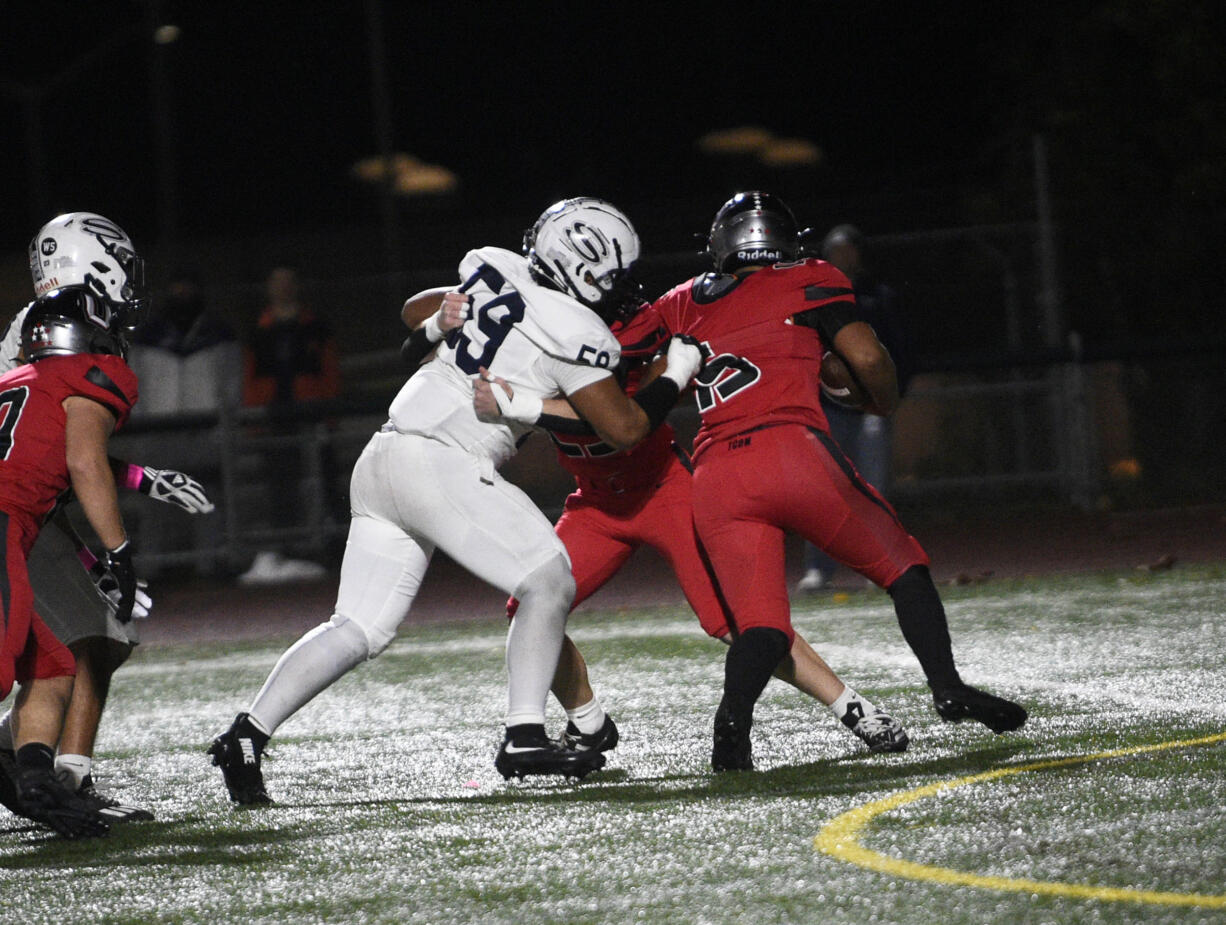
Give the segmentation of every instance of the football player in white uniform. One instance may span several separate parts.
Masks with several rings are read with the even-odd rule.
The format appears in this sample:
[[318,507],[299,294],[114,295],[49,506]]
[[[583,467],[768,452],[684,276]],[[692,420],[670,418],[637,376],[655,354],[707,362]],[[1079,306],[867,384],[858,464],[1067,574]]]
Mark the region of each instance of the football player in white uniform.
[[436,356],[407,381],[391,404],[388,423],[367,443],[350,479],[352,518],[334,614],[284,652],[252,703],[208,749],[235,803],[269,803],[259,763],[268,739],[287,718],[349,670],[385,650],[409,611],[436,547],[483,580],[521,601],[507,638],[508,701],[505,736],[494,762],[501,775],[562,774],[579,778],[604,765],[603,753],[576,750],[549,739],[544,730],[545,707],[574,593],[569,559],[551,524],[523,492],[496,473],[529,429],[526,424],[479,420],[473,406],[475,377],[496,377],[512,384],[518,401],[539,407],[544,398],[566,395],[609,444],[629,448],[661,421],[702,362],[699,347],[679,339],[670,346],[668,367],[656,386],[629,400],[612,375],[621,351],[602,316],[638,292],[629,275],[640,250],[638,235],[625,215],[602,200],[578,197],[551,205],[528,234],[526,257],[494,246],[470,251],[459,265],[459,288],[425,292],[439,307],[408,339],[401,353],[413,364],[434,350]]
[[[37,610],[57,638],[71,649],[78,668],[55,759],[55,771],[110,823],[153,819],[149,811],[125,805],[96,791],[92,770],[95,741],[113,673],[125,662],[140,639],[136,622],[116,619],[117,591],[103,566],[76,533],[60,508],[40,533],[27,562]],[[68,287],[86,288],[115,307],[122,306],[123,324],[129,329],[141,320],[143,309],[143,267],[127,234],[111,220],[93,213],[79,212],[58,215],[39,230],[28,250],[35,296]],[[111,464],[118,483],[196,514],[214,509],[199,483],[182,473],[130,464],[111,458]],[[11,713],[0,719],[0,803],[17,812]],[[21,333],[30,305],[16,314],[0,338],[0,376],[21,364]],[[147,617],[151,601],[141,589],[132,616]]]

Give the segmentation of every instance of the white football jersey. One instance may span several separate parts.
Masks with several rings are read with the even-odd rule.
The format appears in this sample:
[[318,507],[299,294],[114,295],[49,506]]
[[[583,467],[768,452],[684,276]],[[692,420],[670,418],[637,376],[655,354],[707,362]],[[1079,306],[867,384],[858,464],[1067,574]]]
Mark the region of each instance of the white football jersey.
[[29,304],[19,311],[9,324],[0,340],[0,376],[10,371],[18,366],[17,357],[21,347],[21,328],[29,308]]
[[390,418],[397,431],[424,435],[491,459],[496,467],[513,454],[520,439],[532,428],[518,423],[479,421],[473,408],[473,379],[482,367],[506,381],[515,393],[525,392],[544,399],[568,394],[610,375],[620,360],[620,346],[604,321],[587,307],[558,291],[537,284],[530,275],[525,257],[501,248],[487,247],[469,252],[460,264],[460,290],[471,296],[471,317],[440,344],[436,356],[406,382],[390,406]]

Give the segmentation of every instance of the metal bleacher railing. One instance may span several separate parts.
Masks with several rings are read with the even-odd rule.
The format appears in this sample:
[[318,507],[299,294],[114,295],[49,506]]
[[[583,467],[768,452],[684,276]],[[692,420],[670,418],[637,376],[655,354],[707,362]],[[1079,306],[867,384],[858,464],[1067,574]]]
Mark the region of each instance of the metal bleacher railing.
[[[891,268],[891,280],[903,290],[904,304],[930,336],[921,367],[896,421],[897,444],[908,430],[912,435],[892,493],[913,498],[953,491],[999,492],[1019,488],[1046,492],[1059,501],[1087,507],[1095,495],[1096,454],[1093,398],[1075,337],[1064,333],[1053,308],[1052,277],[1039,223],[1021,223],[878,236],[869,240],[879,264]],[[317,559],[338,548],[348,526],[348,473],[369,436],[385,420],[386,406],[405,374],[391,345],[378,350],[342,354],[344,382],[360,385],[359,397],[305,406],[290,417],[248,407],[211,415],[141,417],[112,441],[113,454],[151,465],[182,469],[203,480],[217,504],[217,514],[189,519],[139,498],[124,499],[124,509],[145,569],[188,565],[221,572],[241,570],[257,550],[277,545]],[[547,451],[515,467],[512,477],[548,512],[558,512],[567,485]],[[404,280],[370,277],[322,281],[316,292],[345,291],[352,301],[383,304]],[[694,254],[675,254],[643,261],[649,293],[696,271]],[[672,414],[681,440],[688,440],[697,428],[697,415],[687,402]],[[941,323],[951,332],[931,335]],[[931,341],[948,348],[937,354]]]

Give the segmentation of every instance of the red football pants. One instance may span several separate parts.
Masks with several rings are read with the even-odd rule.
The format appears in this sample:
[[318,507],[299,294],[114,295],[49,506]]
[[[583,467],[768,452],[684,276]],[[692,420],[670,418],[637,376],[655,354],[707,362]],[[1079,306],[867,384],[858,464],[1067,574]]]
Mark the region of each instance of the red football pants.
[[919,543],[905,531],[892,507],[860,475],[827,434],[791,424],[764,428],[712,445],[699,456],[693,479],[694,518],[699,537],[708,554],[738,631],[757,626],[780,629],[793,639],[785,567],[784,537],[787,532],[798,534],[885,589],[913,565],[929,563]]
[[0,684],[0,701],[7,697],[16,682],[75,675],[75,660],[66,646],[59,642],[34,611],[34,598],[26,567],[27,539],[29,525],[0,511],[0,522],[3,526],[4,546],[0,553]]
[[615,494],[575,492],[568,497],[556,530],[570,557],[576,586],[575,606],[592,595],[616,574],[639,546],[646,545],[658,551],[670,565],[689,604],[696,613],[705,632],[717,639],[730,633],[727,617],[712,577],[698,545],[692,518],[691,475],[679,459],[673,458],[660,482],[650,488]]

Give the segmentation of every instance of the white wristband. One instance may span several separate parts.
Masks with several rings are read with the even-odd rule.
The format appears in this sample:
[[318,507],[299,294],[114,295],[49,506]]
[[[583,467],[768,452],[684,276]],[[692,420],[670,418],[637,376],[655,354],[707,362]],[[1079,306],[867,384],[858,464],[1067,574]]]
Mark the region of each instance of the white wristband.
[[503,419],[530,425],[535,424],[543,412],[543,400],[539,397],[521,391],[509,397],[501,385],[494,383],[491,388]]
[[442,314],[442,308],[440,310],[428,317],[422,325],[428,340],[432,343],[438,343],[443,339],[444,335],[439,322]]

